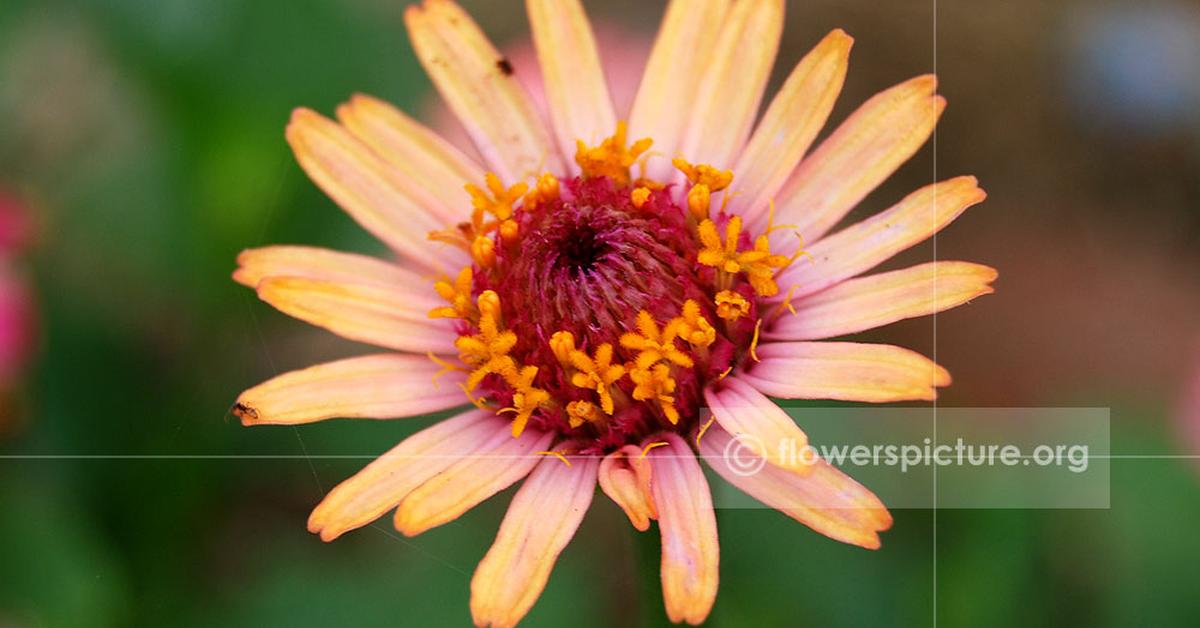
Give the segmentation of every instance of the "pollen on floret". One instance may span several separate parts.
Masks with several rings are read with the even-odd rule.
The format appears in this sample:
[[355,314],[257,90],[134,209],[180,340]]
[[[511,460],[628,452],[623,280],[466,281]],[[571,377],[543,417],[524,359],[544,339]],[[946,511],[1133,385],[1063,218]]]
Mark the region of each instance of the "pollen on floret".
[[715,299],[715,303],[718,316],[723,319],[729,321],[735,321],[744,316],[748,315],[750,308],[750,304],[748,300],[739,293],[729,290],[724,290],[716,294]]
[[606,177],[619,187],[628,186],[631,180],[630,168],[651,146],[653,142],[648,138],[639,139],[631,145],[627,145],[627,124],[619,120],[615,134],[604,140],[598,146],[590,147],[581,140],[577,141],[577,149],[575,160],[582,170],[584,178]]
[[486,291],[478,298],[478,307],[480,311],[479,334],[460,336],[455,343],[463,362],[474,367],[465,384],[468,392],[475,389],[487,374],[496,374],[507,379],[515,377],[517,373],[517,365],[514,359],[508,354],[517,343],[517,336],[511,331],[499,329],[498,298],[494,292]]
[[771,253],[769,239],[766,235],[759,236],[750,250],[739,251],[739,239],[743,222],[739,216],[732,216],[726,226],[725,240],[723,244],[712,220],[705,220],[696,228],[703,247],[698,256],[698,262],[730,274],[744,273],[751,286],[759,296],[768,297],[778,293],[779,289],[773,278],[776,273],[790,264],[793,258]]
[[577,350],[571,352],[569,356],[571,364],[577,371],[572,377],[572,382],[575,386],[595,390],[601,402],[601,407],[605,413],[611,415],[614,411],[614,402],[611,388],[625,373],[625,367],[620,364],[613,364],[613,346],[608,343],[603,343],[597,348],[594,356],[589,357],[585,352]]
[[472,258],[480,267],[487,268],[491,267],[495,262],[496,258],[495,249],[495,243],[493,239],[485,235],[480,235],[475,237],[471,244],[470,251]]
[[706,164],[700,164],[694,165],[681,158],[676,158],[671,161],[686,177],[691,185],[687,195],[687,206],[690,214],[697,220],[703,220],[708,218],[709,214],[711,194],[726,189],[733,180],[733,171],[721,170]]
[[518,437],[522,434],[527,423],[533,412],[542,404],[550,400],[550,396],[548,392],[532,385],[538,373],[538,368],[534,366],[526,366],[516,373],[506,378],[506,382],[514,389],[512,406],[501,410],[500,412],[511,412],[515,414],[511,428],[513,437]]
[[659,363],[647,368],[635,368],[630,371],[630,377],[635,385],[633,393],[634,399],[645,401],[650,400],[658,402],[663,413],[670,423],[677,424],[680,416],[675,404],[675,398],[673,394],[676,388],[676,382],[670,373],[670,368],[665,364]]
[[707,164],[692,164],[682,158],[676,158],[672,159],[672,164],[683,173],[692,185],[705,185],[711,193],[721,191],[730,185],[734,176],[732,171],[719,169]]
[[569,403],[567,407],[568,420],[570,428],[577,428],[585,423],[601,423],[604,419],[604,413],[594,403],[584,400],[577,400]]
[[545,205],[558,199],[560,195],[560,181],[552,174],[547,172],[539,175],[536,183],[530,191],[525,196],[522,207],[526,211],[536,211]]
[[635,208],[641,209],[649,199],[652,191],[647,187],[641,186],[634,189],[631,193],[631,201]]
[[708,347],[716,340],[716,331],[702,313],[699,304],[695,301],[689,299],[684,303],[678,325],[680,337],[694,347]]
[[473,320],[477,317],[478,313],[471,295],[473,283],[473,272],[471,267],[467,266],[461,270],[453,283],[445,280],[435,282],[435,291],[451,305],[435,308],[429,312],[429,318],[457,318],[467,320]]
[[490,172],[485,175],[486,191],[473,184],[467,183],[464,187],[470,195],[473,207],[477,213],[488,213],[495,217],[497,221],[503,221],[511,218],[514,211],[514,203],[528,192],[528,184],[520,182],[506,188],[496,174]]
[[685,368],[692,368],[694,364],[691,357],[677,347],[675,343],[679,331],[680,321],[676,319],[660,328],[648,311],[643,310],[638,313],[637,320],[638,333],[630,332],[622,335],[620,339],[621,346],[638,352],[635,363],[638,368],[643,370],[660,361],[666,361]]

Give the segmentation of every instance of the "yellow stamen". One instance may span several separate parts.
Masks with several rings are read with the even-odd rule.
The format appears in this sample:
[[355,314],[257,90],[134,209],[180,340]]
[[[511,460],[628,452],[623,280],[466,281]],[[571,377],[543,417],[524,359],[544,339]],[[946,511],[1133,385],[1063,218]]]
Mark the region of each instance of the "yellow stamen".
[[473,260],[483,268],[489,268],[493,266],[496,260],[494,241],[489,235],[478,235],[473,241],[470,248],[470,252]]
[[762,321],[760,317],[756,322],[756,323],[751,343],[749,347],[749,352],[752,358],[755,362],[759,362],[760,360],[756,353],[757,345],[759,341]]
[[732,171],[719,169],[707,164],[698,164],[694,165],[681,158],[674,158],[671,163],[684,174],[693,186],[704,185],[711,192],[717,192],[723,190],[729,186],[734,176]]
[[699,305],[696,301],[689,299],[684,303],[678,325],[680,336],[694,347],[708,347],[715,341],[716,331],[702,313]]
[[502,316],[500,299],[497,293],[492,290],[485,290],[480,295],[477,300],[478,307],[481,314],[493,317],[499,325],[502,320]]
[[510,219],[502,222],[499,228],[500,236],[505,243],[511,244],[516,241],[519,235],[519,225],[515,220]]
[[630,185],[630,166],[636,162],[641,154],[650,148],[652,141],[649,137],[638,140],[627,147],[627,124],[623,121],[619,121],[614,135],[602,141],[599,146],[589,147],[581,140],[577,142],[576,162],[581,168],[585,178],[605,176],[621,187]]
[[[768,224],[767,228],[764,233],[764,234],[768,235],[777,230],[788,228],[792,229],[796,228],[796,225],[774,225],[775,203],[773,198],[769,200]],[[803,244],[803,240],[801,237],[801,241]],[[797,232],[797,237],[800,237]]]
[[449,372],[454,371],[466,372],[467,370],[457,365],[452,364],[438,357],[431,351],[427,352],[427,356],[438,365],[442,367],[438,372],[434,374],[433,379],[435,383],[444,375]]
[[451,305],[435,308],[428,313],[429,318],[460,318],[466,320],[474,320],[479,313],[471,299],[473,280],[473,271],[469,266],[462,269],[453,283],[445,280],[438,281],[434,285],[436,292]]
[[661,330],[649,312],[643,310],[638,313],[637,322],[639,333],[628,332],[622,335],[620,339],[621,346],[639,353],[636,360],[637,367],[644,370],[660,361],[665,360],[682,367],[689,368],[694,366],[692,358],[676,347],[675,340],[678,335],[680,323],[678,319],[668,322]]
[[584,351],[576,350],[570,353],[570,362],[578,371],[571,378],[572,385],[582,388],[587,388],[595,390],[600,399],[602,408],[606,414],[612,415],[614,411],[614,403],[610,387],[625,374],[625,366],[618,364],[612,364],[613,354],[613,346],[609,343],[603,343],[596,349],[594,357],[589,357]]
[[571,428],[576,428],[586,422],[597,423],[604,421],[604,416],[600,408],[593,403],[588,401],[579,400],[570,402],[567,407],[568,421]]
[[724,370],[718,377],[717,380],[719,381],[723,379],[729,375],[733,369],[733,366],[731,365]]
[[559,362],[565,366],[570,365],[571,361],[571,354],[576,351],[574,337],[572,333],[567,331],[558,331],[552,335],[548,343],[552,351]]
[[668,446],[670,442],[664,441],[658,441],[646,445],[643,450],[641,456],[644,459],[652,449],[664,446]]
[[779,317],[786,308],[794,317],[797,313],[797,312],[791,301],[795,292],[799,286],[794,283],[789,289],[784,298],[772,311],[768,316],[773,320]]
[[724,290],[716,294],[715,301],[718,316],[723,319],[731,322],[735,321],[748,314],[750,309],[750,302],[740,294],[730,290]]
[[499,413],[512,412],[516,413],[512,425],[512,434],[514,438],[521,435],[533,411],[551,398],[548,392],[532,385],[539,368],[535,366],[525,366],[518,373],[505,377],[506,382],[516,390],[513,396],[513,406],[499,411]]
[[709,428],[715,421],[715,415],[706,422],[701,426],[697,434],[695,441],[698,448],[700,445],[700,441],[703,436]]
[[454,343],[459,352],[461,361],[475,368],[466,381],[466,391],[472,391],[488,374],[495,373],[507,379],[515,376],[517,369],[516,361],[507,354],[517,343],[517,336],[511,331],[501,331],[499,327],[499,297],[492,291],[486,291],[478,298],[478,306],[481,313],[479,325],[480,333],[470,336],[460,336]]
[[560,452],[554,451],[541,451],[536,453],[537,455],[552,456],[556,457],[562,461],[568,468],[571,467],[571,464],[567,457]]
[[560,185],[558,180],[553,174],[546,172],[539,176],[534,187],[526,196],[523,202],[523,207],[527,210],[532,211],[540,208],[545,204],[553,201],[559,198],[560,192]]
[[658,363],[649,368],[635,368],[630,371],[630,378],[636,384],[632,395],[636,400],[643,401],[654,400],[658,402],[667,419],[673,424],[678,423],[680,415],[674,404],[675,400],[673,394],[676,387],[676,381],[670,374],[670,369],[666,364]]
[[757,294],[764,297],[774,296],[780,290],[773,279],[777,269],[785,268],[791,261],[788,257],[770,253],[769,236],[763,235],[758,237],[752,250],[738,252],[738,240],[741,232],[742,222],[740,216],[733,216],[727,224],[724,244],[717,232],[715,224],[710,220],[704,220],[698,227],[698,235],[703,246],[698,255],[698,262],[732,274],[743,272]]
[[501,182],[498,176],[490,172],[485,175],[485,180],[488,190],[486,191],[473,184],[468,183],[464,187],[471,196],[473,206],[475,210],[474,215],[481,218],[485,212],[494,216],[497,221],[504,221],[509,219],[513,216],[514,203],[524,196],[529,187],[526,183],[520,182],[506,188]]
[[470,403],[480,409],[490,409],[487,403],[487,399],[486,395],[481,395],[478,397],[473,397],[470,391],[465,384],[460,383],[459,386],[465,393]]
[[634,189],[631,193],[631,201],[635,208],[641,209],[646,203],[648,201],[652,191],[647,187],[642,186]]
[[687,198],[687,203],[689,214],[699,221],[707,219],[709,215],[711,192],[709,187],[704,184],[696,184],[688,191]]

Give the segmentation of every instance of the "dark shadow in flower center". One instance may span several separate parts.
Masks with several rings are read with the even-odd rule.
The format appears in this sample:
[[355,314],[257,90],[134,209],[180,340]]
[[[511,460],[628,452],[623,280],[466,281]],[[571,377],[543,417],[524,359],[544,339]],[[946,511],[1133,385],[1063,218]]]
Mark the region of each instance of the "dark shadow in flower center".
[[573,279],[594,269],[597,263],[606,255],[612,251],[612,247],[605,241],[600,233],[590,224],[576,223],[568,227],[560,234],[558,244],[558,254],[556,262],[558,266],[567,270]]

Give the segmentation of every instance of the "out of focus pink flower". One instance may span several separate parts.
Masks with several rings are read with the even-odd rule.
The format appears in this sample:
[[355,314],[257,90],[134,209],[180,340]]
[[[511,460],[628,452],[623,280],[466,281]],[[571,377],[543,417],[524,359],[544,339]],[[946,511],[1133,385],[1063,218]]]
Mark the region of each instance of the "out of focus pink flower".
[[0,435],[10,432],[19,414],[13,401],[15,390],[34,352],[37,315],[32,290],[25,272],[20,267],[19,256],[32,241],[33,224],[27,205],[6,190],[0,189]]
[[[1178,424],[1181,434],[1181,440],[1186,453],[1194,455],[1200,455],[1200,359],[1197,359],[1195,364],[1186,381],[1180,405],[1177,414]],[[1200,460],[1196,460],[1197,466],[1200,467]]]

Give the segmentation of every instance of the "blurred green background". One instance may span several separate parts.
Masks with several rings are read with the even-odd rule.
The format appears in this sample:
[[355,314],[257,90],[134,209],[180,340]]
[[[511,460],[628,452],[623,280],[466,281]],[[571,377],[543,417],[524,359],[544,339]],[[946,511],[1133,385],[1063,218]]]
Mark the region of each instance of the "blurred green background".
[[[282,137],[290,109],[303,104],[327,113],[356,90],[386,98],[411,112],[430,114],[431,89],[405,41],[401,0],[6,1],[0,5],[0,185],[24,200],[37,225],[35,242],[12,264],[33,282],[38,312],[37,356],[10,386],[0,454],[0,626],[429,625],[466,624],[469,577],[493,536],[511,490],[456,522],[410,540],[383,522],[326,545],[304,530],[308,512],[324,492],[367,461],[320,457],[375,455],[430,421],[332,422],[297,428],[243,428],[226,411],[239,391],[279,372],[362,350],[279,314],[228,279],[239,249],[271,243],[304,243],[368,252],[381,249],[302,176]],[[875,212],[934,177],[976,173],[991,197],[938,237],[938,258],[978,260],[1001,269],[998,293],[937,318],[937,356],[956,376],[944,406],[1111,406],[1113,454],[1151,456],[1114,460],[1110,510],[900,510],[878,553],[837,544],[770,510],[721,510],[722,584],[711,625],[992,625],[1193,626],[1200,622],[1200,490],[1200,469],[1179,422],[1198,421],[1178,404],[1190,367],[1200,364],[1200,5],[1194,2],[1010,1],[1006,2],[811,0],[791,4],[775,82],[829,29],[843,27],[857,39],[835,122],[877,90],[935,68],[950,104],[935,141],[862,205]],[[662,624],[657,533],[637,534],[608,500],[598,498],[527,625]],[[638,42],[654,35],[662,2],[586,2],[610,34]],[[466,2],[495,40],[517,45],[528,34],[522,5],[514,2]],[[933,353],[934,325],[925,318],[870,334]],[[929,259],[934,249],[920,246],[907,260]]]

